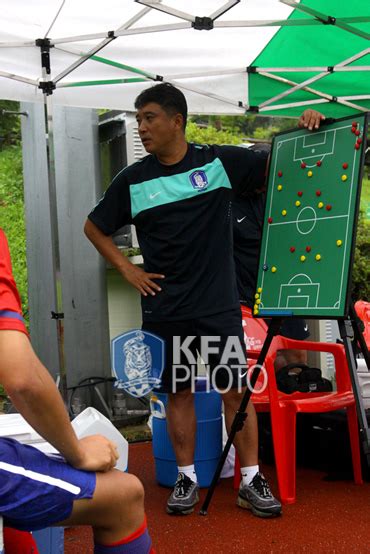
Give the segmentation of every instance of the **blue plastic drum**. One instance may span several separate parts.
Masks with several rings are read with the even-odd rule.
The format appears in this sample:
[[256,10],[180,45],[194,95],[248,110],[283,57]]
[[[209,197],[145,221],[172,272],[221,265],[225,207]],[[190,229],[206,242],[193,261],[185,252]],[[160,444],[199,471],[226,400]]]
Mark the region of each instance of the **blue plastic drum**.
[[[222,451],[222,431],[221,398],[220,394],[214,390],[206,391],[206,378],[196,378],[195,407],[197,419],[195,458],[194,463],[200,487],[209,487]],[[155,461],[156,480],[159,484],[170,487],[174,486],[178,473],[175,455],[168,435],[166,415],[167,395],[156,393],[153,397],[151,402],[152,416],[152,442]]]

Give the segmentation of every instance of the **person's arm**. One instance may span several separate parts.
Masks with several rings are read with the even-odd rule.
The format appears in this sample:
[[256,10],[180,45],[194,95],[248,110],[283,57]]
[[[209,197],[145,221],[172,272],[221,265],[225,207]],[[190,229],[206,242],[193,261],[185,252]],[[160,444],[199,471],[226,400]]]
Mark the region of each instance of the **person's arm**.
[[122,276],[142,294],[146,296],[150,294],[154,296],[156,293],[161,291],[161,287],[151,279],[163,279],[164,275],[152,273],[148,273],[131,263],[120,251],[114,243],[111,237],[104,234],[91,220],[87,219],[84,227],[84,231],[87,237],[92,243],[101,255],[117,269]]
[[35,354],[26,334],[15,330],[0,330],[0,381],[18,411],[33,428],[47,441],[58,450],[67,461],[76,468],[92,471],[107,471],[114,467],[118,458],[117,450],[114,444],[104,437],[97,435],[78,440],[72,427],[61,397],[50,375]]

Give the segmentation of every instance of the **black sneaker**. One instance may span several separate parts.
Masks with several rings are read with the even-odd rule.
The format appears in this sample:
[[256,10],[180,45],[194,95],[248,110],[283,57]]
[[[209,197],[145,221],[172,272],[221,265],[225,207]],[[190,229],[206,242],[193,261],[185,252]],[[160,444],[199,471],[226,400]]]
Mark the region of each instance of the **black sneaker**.
[[192,513],[195,505],[199,500],[199,485],[193,481],[187,476],[184,473],[180,472],[176,481],[174,489],[168,500],[166,511],[170,514],[179,514],[186,515]]
[[237,500],[237,505],[245,509],[250,509],[254,515],[265,518],[281,516],[281,504],[272,494],[268,483],[261,473],[257,473],[249,485],[243,485],[243,482],[241,483]]

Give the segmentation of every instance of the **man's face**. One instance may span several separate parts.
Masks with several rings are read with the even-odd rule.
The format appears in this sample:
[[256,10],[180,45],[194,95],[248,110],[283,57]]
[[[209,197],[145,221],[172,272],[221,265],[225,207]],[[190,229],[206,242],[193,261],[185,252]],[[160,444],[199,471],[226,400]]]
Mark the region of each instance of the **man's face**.
[[157,103],[152,102],[146,105],[137,111],[136,117],[138,124],[139,135],[144,147],[148,153],[159,154],[164,153],[170,149],[174,143],[174,140],[179,130],[182,126],[182,118],[180,114],[170,115],[165,112]]

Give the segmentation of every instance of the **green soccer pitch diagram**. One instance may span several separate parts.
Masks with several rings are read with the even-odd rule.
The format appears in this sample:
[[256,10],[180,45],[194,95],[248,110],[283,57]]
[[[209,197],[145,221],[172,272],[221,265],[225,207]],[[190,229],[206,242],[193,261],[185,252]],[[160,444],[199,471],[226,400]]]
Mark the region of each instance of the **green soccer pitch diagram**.
[[367,114],[323,124],[317,131],[295,130],[279,134],[274,138],[271,154],[257,283],[253,313],[255,317],[290,316],[335,318],[347,316],[349,297],[348,285],[353,257],[354,243],[367,132]]

